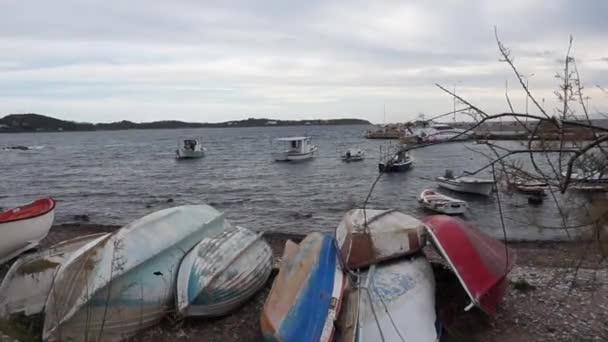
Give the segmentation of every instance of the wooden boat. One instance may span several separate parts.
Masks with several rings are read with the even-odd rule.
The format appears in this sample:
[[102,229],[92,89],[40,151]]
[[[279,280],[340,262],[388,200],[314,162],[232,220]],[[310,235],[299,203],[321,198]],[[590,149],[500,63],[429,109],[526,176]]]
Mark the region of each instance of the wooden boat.
[[51,198],[43,198],[26,205],[15,208],[0,213],[0,231],[2,234],[0,240],[0,264],[1,264],[17,256],[25,251],[36,247],[43,238],[45,238],[53,224],[54,218],[55,201]]
[[377,265],[373,265],[366,271],[361,273],[358,286],[353,289],[345,299],[340,316],[338,342],[370,342],[381,341],[394,342],[409,341],[432,342],[438,341],[441,334],[435,310],[435,281],[431,265],[423,255],[409,259],[401,259]]
[[275,139],[274,144],[284,146],[272,152],[272,156],[275,161],[298,161],[307,160],[313,158],[318,150],[318,146],[311,144],[311,137],[286,137]]
[[364,160],[365,155],[364,151],[358,148],[349,148],[341,156],[341,160],[345,162],[349,162],[360,161]]
[[455,272],[463,287],[471,299],[471,303],[465,310],[469,309],[473,306],[477,306],[488,314],[496,313],[498,305],[505,293],[508,284],[507,275],[515,264],[516,254],[499,241],[479,231],[460,219],[454,217],[442,215],[427,216],[422,220],[426,225],[432,241],[451,268]]
[[509,188],[513,189],[518,192],[526,194],[538,195],[542,196],[545,195],[545,188],[549,185],[545,182],[531,180],[527,180],[522,178],[515,178],[508,181]]
[[2,281],[0,285],[0,317],[6,317],[13,314],[21,313],[28,316],[42,312],[53,283],[58,268],[78,249],[93,240],[103,238],[108,233],[101,233],[78,237],[73,239],[61,242],[45,250],[35,253],[22,256],[14,262]]
[[410,169],[413,163],[413,158],[407,153],[403,152],[399,152],[388,159],[380,162],[378,166],[380,172],[402,172],[406,171]]
[[189,205],[160,210],[133,222],[105,237],[86,244],[71,256],[59,269],[45,306],[45,318],[43,332],[43,340],[69,340],[84,341],[88,340],[119,341],[157,323],[169,311],[173,310],[175,295],[175,281],[179,265],[185,254],[203,238],[216,235],[224,231],[226,224],[222,213],[207,205]]
[[425,245],[425,228],[423,223],[418,219],[394,210],[386,210],[364,209],[354,209],[347,212],[338,226],[335,235],[342,258],[349,268],[356,268],[368,266],[382,261],[396,258],[419,251]]
[[272,251],[270,247],[261,236],[246,228],[236,227],[217,236],[205,238],[185,256],[179,268],[177,280],[177,308],[179,313],[185,316],[201,316],[208,317],[225,315],[239,306],[261,289],[267,281],[272,269]]
[[461,200],[455,199],[430,189],[425,189],[420,193],[418,200],[425,208],[445,214],[453,215],[462,214],[466,213],[467,207],[467,203]]
[[187,139],[179,143],[176,152],[176,159],[191,159],[204,157],[206,150],[202,145],[200,141],[196,139]]
[[280,269],[264,305],[261,317],[261,328],[265,341],[332,341],[334,332],[334,323],[340,306],[345,283],[345,278],[340,265],[334,239],[329,236],[318,233],[310,234],[298,245],[289,240],[286,244]]
[[443,177],[436,177],[439,186],[453,191],[460,192],[476,194],[487,196],[490,195],[494,187],[495,182],[491,179],[484,179],[475,177],[465,176],[455,178]]

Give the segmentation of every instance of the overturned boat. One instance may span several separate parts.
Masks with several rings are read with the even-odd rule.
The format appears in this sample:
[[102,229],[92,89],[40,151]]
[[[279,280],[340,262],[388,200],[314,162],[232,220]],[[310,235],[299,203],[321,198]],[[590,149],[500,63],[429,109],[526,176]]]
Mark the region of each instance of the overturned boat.
[[267,281],[272,269],[272,251],[261,235],[242,227],[237,227],[232,230],[226,231],[214,237],[205,238],[186,255],[182,261],[178,272],[177,283],[177,309],[180,314],[187,316],[211,317],[225,315],[239,306],[261,289]]
[[427,209],[445,214],[452,215],[464,214],[467,209],[467,202],[453,198],[440,193],[435,191],[431,189],[426,189],[421,192],[418,198],[419,203]]
[[440,336],[440,330],[435,309],[435,281],[431,265],[423,255],[407,259],[400,259],[377,265],[372,265],[367,271],[360,273],[359,284],[349,291],[345,299],[340,315],[338,342],[372,342],[379,341],[394,342],[409,341],[432,342],[438,341]]
[[2,281],[0,285],[0,317],[7,317],[13,314],[23,314],[27,316],[37,314],[43,311],[46,299],[50,292],[57,270],[77,249],[94,240],[103,238],[108,233],[101,233],[78,237],[73,239],[61,242],[45,250],[35,253],[22,256],[14,262]]
[[279,272],[273,283],[271,290],[264,305],[261,317],[261,329],[265,340],[272,341],[332,341],[334,332],[334,325],[341,301],[345,283],[345,278],[339,262],[338,252],[332,237],[318,233],[310,234],[298,245],[289,240],[286,244]]
[[428,232],[434,245],[450,267],[456,274],[463,287],[471,300],[471,304],[466,309],[476,306],[488,314],[494,314],[505,293],[508,283],[507,276],[515,264],[516,255],[512,250],[496,239],[479,231],[460,219],[454,217],[442,215],[427,216],[422,220],[428,228]]
[[453,178],[444,176],[442,177],[437,177],[436,179],[439,186],[453,191],[460,192],[489,196],[494,188],[495,181],[492,179],[485,179],[476,177],[468,176],[464,176]]
[[425,244],[424,224],[418,219],[395,210],[358,209],[354,209],[347,212],[338,226],[335,235],[342,258],[349,268],[355,268],[364,267],[385,260],[393,259],[419,251]]
[[38,245],[41,240],[45,238],[53,224],[54,218],[55,201],[51,198],[43,198],[26,205],[14,208],[0,213],[0,232],[2,232],[2,238],[0,238],[0,264],[1,264]]
[[169,311],[173,309],[175,294],[175,281],[179,265],[185,254],[203,238],[216,235],[224,231],[226,224],[222,213],[207,205],[188,205],[161,210],[146,216],[129,224],[109,235],[86,244],[73,254],[59,269],[46,303],[43,340],[110,341],[119,341],[155,324]]

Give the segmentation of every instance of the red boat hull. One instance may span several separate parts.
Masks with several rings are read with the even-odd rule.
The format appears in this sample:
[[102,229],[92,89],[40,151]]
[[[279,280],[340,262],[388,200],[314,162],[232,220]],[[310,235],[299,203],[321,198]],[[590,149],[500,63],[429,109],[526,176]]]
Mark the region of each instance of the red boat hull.
[[496,313],[498,306],[504,295],[508,284],[507,275],[513,267],[516,257],[515,253],[501,242],[494,238],[474,228],[468,223],[458,218],[442,215],[427,216],[422,221],[427,225],[429,234],[442,255],[448,262],[458,277],[473,303],[478,306],[485,312],[491,315]]
[[5,223],[28,219],[43,215],[49,212],[54,209],[55,205],[55,201],[51,197],[37,200],[29,204],[2,212],[0,212],[0,224]]

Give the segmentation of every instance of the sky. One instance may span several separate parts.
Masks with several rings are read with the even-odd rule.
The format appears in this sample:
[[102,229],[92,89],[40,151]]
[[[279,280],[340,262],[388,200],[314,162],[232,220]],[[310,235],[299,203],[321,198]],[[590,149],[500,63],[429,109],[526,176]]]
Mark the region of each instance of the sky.
[[422,113],[429,117],[452,110],[454,104],[451,97],[434,85],[440,83],[489,113],[506,111],[505,86],[517,112],[525,112],[525,97],[508,65],[501,62],[494,34],[495,25],[502,42],[509,47],[521,74],[528,77],[532,92],[550,113],[558,106],[553,92],[559,84],[554,75],[562,69],[570,33],[574,38],[572,53],[575,57],[592,113],[608,113],[608,94],[597,87],[608,87],[608,1],[471,0],[419,1],[296,0],[220,1],[189,0],[175,1],[137,0],[122,1],[70,0],[39,1],[19,0],[0,0],[0,116],[11,113],[37,113],[75,121],[102,122],[129,120],[138,122],[171,119],[201,122],[215,122],[256,117],[298,119],[356,117],[378,123],[412,120]]

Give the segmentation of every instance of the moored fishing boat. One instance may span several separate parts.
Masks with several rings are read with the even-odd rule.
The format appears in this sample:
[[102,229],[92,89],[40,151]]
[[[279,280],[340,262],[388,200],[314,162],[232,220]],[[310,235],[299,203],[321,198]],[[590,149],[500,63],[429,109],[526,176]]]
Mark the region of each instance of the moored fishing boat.
[[179,143],[176,152],[176,159],[191,159],[204,157],[206,150],[202,145],[200,141],[196,139],[185,139]]
[[351,268],[364,267],[381,261],[393,259],[419,251],[425,245],[425,228],[423,223],[418,219],[394,210],[358,209],[354,209],[347,212],[336,229],[336,239],[343,261]]
[[464,310],[467,310],[473,306],[477,306],[487,314],[496,314],[497,308],[505,293],[508,283],[507,275],[515,264],[516,254],[501,242],[479,231],[460,219],[454,217],[442,215],[434,215],[423,218],[432,241],[449,266],[456,274],[472,303]]
[[179,313],[185,316],[199,316],[208,317],[224,315],[238,307],[262,288],[268,279],[272,269],[272,251],[261,235],[242,227],[237,227],[232,230],[226,231],[214,237],[205,238],[186,255],[182,261],[178,272],[177,283],[177,308]]
[[418,198],[419,203],[421,203],[425,208],[442,213],[451,215],[464,214],[467,209],[467,203],[461,200],[455,199],[430,189],[426,189],[421,192]]
[[424,256],[420,256],[407,259],[401,259],[373,266],[360,274],[358,286],[351,292],[342,309],[339,342],[372,342],[379,341],[394,342],[409,341],[432,342],[438,341],[441,334],[435,310],[435,281],[431,265]]
[[310,234],[298,245],[290,241],[286,243],[280,269],[264,305],[261,317],[261,328],[265,341],[332,341],[334,330],[334,325],[341,301],[345,283],[345,278],[339,262],[334,240],[329,236],[318,233]]
[[86,244],[73,254],[59,269],[45,306],[45,316],[43,332],[43,340],[90,340],[119,341],[157,323],[174,306],[175,292],[175,281],[180,263],[186,253],[202,239],[223,232],[226,225],[222,213],[207,205],[188,205],[161,210],[148,215],[125,226],[109,235]]
[[495,182],[493,179],[484,179],[476,177],[468,176],[452,177],[450,172],[446,172],[445,176],[436,178],[439,186],[453,191],[476,194],[487,196],[492,192]]
[[81,247],[93,240],[103,238],[108,233],[101,233],[78,237],[73,239],[61,242],[45,250],[35,253],[22,256],[12,264],[0,285],[0,317],[6,317],[12,314],[21,313],[27,316],[37,314],[42,311],[52,286],[57,270],[69,257],[73,253]]
[[378,166],[380,172],[402,172],[406,171],[410,169],[413,163],[413,158],[406,152],[397,152],[397,153],[388,158],[383,160],[379,162]]
[[0,230],[1,234],[0,243],[0,264],[1,264],[17,256],[25,251],[36,247],[39,243],[48,233],[53,224],[54,218],[55,201],[51,198],[43,198],[26,205],[14,208],[0,213]]
[[[311,137],[286,137],[275,139],[273,147],[272,156],[275,161],[298,161],[307,160],[313,158],[318,150],[318,146],[311,144]],[[275,150],[275,145],[279,145],[279,147]]]
[[518,192],[526,194],[538,195],[542,196],[545,195],[545,188],[549,185],[545,182],[538,181],[532,180],[528,180],[521,178],[515,178],[508,181],[508,187]]

